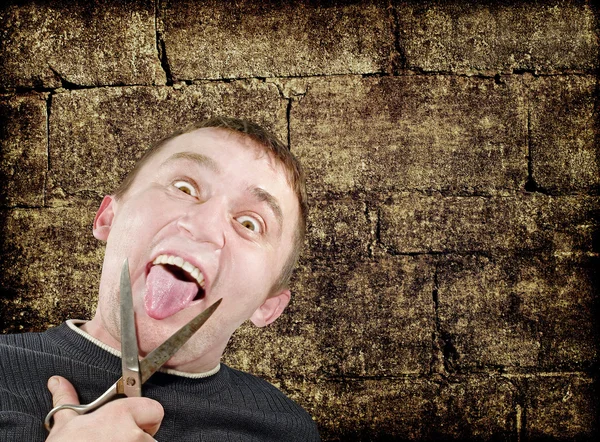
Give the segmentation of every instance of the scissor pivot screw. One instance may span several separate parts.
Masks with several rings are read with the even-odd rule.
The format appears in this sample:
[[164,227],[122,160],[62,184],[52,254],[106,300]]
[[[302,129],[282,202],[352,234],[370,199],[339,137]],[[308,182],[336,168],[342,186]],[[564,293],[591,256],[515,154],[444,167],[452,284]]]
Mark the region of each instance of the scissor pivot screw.
[[127,385],[130,386],[134,386],[136,384],[136,380],[134,378],[130,377],[128,377],[127,380]]

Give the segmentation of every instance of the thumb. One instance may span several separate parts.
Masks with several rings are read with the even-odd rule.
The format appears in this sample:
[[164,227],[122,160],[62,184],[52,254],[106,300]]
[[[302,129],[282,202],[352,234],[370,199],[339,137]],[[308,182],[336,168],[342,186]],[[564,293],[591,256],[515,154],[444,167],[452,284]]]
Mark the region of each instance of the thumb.
[[[78,405],[79,403],[78,395],[73,386],[68,380],[60,376],[53,376],[48,381],[48,388],[52,395],[53,407],[69,404],[74,405]],[[68,420],[77,414],[75,411],[67,409],[61,410],[54,415],[54,420],[55,426],[59,425],[67,419]]]

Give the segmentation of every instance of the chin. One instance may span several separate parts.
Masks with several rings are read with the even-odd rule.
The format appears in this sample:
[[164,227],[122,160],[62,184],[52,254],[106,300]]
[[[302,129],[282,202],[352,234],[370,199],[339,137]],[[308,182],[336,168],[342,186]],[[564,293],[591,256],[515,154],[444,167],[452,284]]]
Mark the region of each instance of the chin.
[[[214,335],[210,329],[201,329],[193,336],[179,349],[171,359],[164,364],[165,368],[177,369],[182,371],[199,372],[211,370],[218,364],[222,351],[219,352],[220,346],[216,345],[212,338]],[[177,331],[181,327],[174,327],[172,331],[170,327],[159,327],[154,323],[154,332],[150,334],[142,332],[139,343],[140,349],[140,354],[145,357]],[[211,367],[205,369],[206,365]]]

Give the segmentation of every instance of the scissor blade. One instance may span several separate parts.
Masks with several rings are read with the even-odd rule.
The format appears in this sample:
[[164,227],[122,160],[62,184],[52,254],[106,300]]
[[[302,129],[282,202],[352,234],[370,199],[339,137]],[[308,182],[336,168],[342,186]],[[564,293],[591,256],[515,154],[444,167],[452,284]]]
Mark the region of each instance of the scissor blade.
[[145,383],[150,376],[151,376],[178,351],[183,344],[203,325],[214,312],[220,304],[223,299],[219,299],[204,311],[194,318],[175,333],[158,347],[149,354],[140,362],[141,378],[142,383]]
[[129,271],[128,261],[126,258],[122,267],[120,283],[121,325],[121,343],[123,383],[124,394],[131,397],[137,397],[141,396],[141,385],[138,347],[132,296],[132,292]]

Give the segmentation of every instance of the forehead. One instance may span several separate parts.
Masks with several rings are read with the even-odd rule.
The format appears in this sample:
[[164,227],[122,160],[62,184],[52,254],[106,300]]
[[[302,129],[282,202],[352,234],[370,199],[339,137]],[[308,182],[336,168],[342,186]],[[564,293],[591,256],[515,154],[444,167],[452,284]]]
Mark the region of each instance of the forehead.
[[262,147],[245,135],[222,128],[202,128],[178,136],[170,140],[160,147],[150,160],[151,166],[156,167],[168,159],[186,158],[180,154],[185,152],[202,154],[210,160],[206,165],[215,169],[218,163],[221,169],[240,161],[258,161],[270,167],[275,174],[280,174],[287,176],[281,165]]

